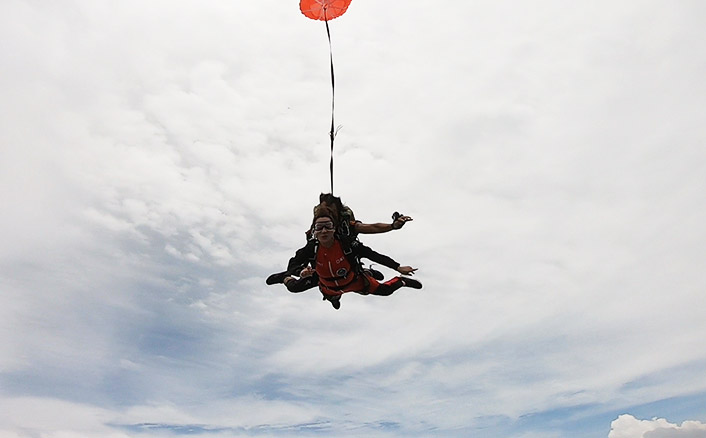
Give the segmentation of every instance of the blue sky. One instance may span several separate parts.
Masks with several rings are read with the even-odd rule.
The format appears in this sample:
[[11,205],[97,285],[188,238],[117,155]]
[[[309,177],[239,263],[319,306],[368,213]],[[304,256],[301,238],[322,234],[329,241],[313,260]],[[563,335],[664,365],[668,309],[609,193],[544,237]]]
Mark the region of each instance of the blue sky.
[[263,282],[301,246],[318,194],[328,190],[330,95],[328,47],[324,25],[301,16],[296,1],[61,1],[4,0],[0,6],[0,242],[0,435],[11,437],[362,437],[507,437],[703,438],[706,434],[706,295],[706,209],[705,30],[706,6],[696,1],[557,2],[452,1],[437,10],[418,0],[391,2],[354,0],[345,16],[331,23],[337,84],[336,192],[365,222],[386,222],[396,209],[415,217],[402,231],[363,237],[365,244],[417,268],[423,290],[400,290],[388,298],[347,294],[337,312],[314,291],[296,295]]

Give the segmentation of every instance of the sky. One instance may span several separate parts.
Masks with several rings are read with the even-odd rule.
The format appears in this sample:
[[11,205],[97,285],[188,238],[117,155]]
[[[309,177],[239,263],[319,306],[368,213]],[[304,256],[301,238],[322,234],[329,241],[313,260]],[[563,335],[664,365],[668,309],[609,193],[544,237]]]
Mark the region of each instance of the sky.
[[3,0],[0,4],[0,406],[0,435],[4,438],[249,437],[706,438],[706,147],[706,4],[698,0],[538,1],[534,2],[455,0],[445,2],[353,0],[346,14],[330,23],[336,78],[334,192],[365,222],[388,222],[394,210],[415,218],[400,231],[360,237],[370,247],[418,270],[423,290],[402,289],[387,298],[346,293],[337,312],[314,290],[295,295],[265,282],[303,243],[319,193],[329,191],[329,131],[331,112],[329,50],[324,23],[304,18],[295,0],[209,1]]

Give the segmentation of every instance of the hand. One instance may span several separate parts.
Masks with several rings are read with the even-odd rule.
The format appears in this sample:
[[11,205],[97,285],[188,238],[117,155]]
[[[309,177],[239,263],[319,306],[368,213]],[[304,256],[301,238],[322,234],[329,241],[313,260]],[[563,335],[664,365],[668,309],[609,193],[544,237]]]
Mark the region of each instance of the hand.
[[406,222],[414,220],[412,219],[414,218],[404,215],[406,216],[401,216],[396,219],[392,224],[392,228],[396,230],[402,228]]
[[312,276],[315,272],[315,270],[308,266],[307,265],[300,273],[300,277],[303,278]]
[[410,266],[399,266],[397,269],[398,272],[404,275],[413,275],[417,268],[413,268]]

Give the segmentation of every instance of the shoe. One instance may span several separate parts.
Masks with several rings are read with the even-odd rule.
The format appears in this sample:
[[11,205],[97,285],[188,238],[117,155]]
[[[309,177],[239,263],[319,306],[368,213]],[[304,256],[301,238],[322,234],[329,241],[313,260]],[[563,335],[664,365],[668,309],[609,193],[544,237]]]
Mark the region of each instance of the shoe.
[[402,282],[403,286],[412,288],[416,289],[420,289],[423,287],[422,286],[421,282],[420,282],[415,279],[403,277],[400,277]]
[[381,272],[371,268],[366,268],[365,271],[368,272],[371,276],[372,277],[377,280],[380,281],[384,280],[384,276]]
[[324,300],[328,300],[336,310],[339,310],[341,305],[340,300],[340,296],[324,296]]
[[271,274],[266,280],[266,284],[269,285],[277,284],[285,282],[284,281],[284,280],[287,276],[286,272],[281,272],[279,273]]

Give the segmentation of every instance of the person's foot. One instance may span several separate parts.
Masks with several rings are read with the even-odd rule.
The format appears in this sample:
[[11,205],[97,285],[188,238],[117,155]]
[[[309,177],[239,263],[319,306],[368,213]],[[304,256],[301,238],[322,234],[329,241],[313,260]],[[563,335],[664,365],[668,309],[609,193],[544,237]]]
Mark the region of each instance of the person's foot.
[[286,272],[281,272],[279,273],[271,274],[266,280],[266,284],[269,285],[283,283],[285,278],[287,277]]
[[334,309],[339,310],[341,305],[340,300],[340,296],[335,296],[333,297],[327,298],[331,303],[334,308]]
[[420,289],[423,287],[422,286],[421,282],[420,282],[415,279],[404,277],[400,277],[400,278],[402,282],[403,286],[412,288],[416,289]]

